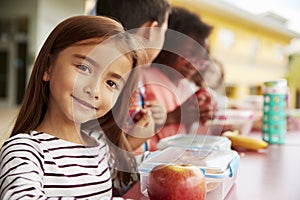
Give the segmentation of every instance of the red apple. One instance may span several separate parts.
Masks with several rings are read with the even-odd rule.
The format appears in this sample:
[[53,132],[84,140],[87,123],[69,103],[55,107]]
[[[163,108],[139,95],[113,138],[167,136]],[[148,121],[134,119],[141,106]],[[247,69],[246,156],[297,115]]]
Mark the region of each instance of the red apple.
[[162,164],[153,168],[149,174],[146,187],[150,200],[204,200],[206,196],[206,188],[205,177],[202,171],[197,167],[193,165],[184,165],[176,164],[170,165]]

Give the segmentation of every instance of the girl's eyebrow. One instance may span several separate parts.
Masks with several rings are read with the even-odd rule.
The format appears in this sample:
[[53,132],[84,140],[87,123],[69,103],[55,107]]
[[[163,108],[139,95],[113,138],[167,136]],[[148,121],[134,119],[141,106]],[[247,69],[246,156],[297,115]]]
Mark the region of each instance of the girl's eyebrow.
[[73,56],[77,58],[78,58],[86,60],[93,65],[97,67],[99,67],[99,65],[96,61],[91,58],[87,56],[78,54],[74,54]]
[[122,83],[123,84],[127,83],[126,82],[124,78],[119,74],[114,72],[110,72],[109,71],[108,76],[110,76],[114,78],[119,79]]

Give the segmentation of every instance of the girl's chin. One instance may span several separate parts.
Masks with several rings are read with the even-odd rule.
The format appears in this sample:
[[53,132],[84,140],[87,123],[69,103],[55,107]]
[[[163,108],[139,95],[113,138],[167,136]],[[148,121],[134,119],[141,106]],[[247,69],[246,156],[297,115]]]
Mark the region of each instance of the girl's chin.
[[86,117],[80,116],[76,117],[75,115],[74,121],[75,123],[80,124],[85,123],[92,120],[95,120],[100,117]]
[[80,124],[83,123],[93,120],[95,120],[104,116],[107,113],[100,113],[88,111],[88,112],[80,110],[79,111],[78,109],[76,113],[74,109],[73,114],[73,118],[75,122]]

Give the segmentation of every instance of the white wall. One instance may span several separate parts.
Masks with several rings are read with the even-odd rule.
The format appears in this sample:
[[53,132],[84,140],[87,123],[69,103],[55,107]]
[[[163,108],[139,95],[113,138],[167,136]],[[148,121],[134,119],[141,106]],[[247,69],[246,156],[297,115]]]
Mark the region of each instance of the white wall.
[[50,0],[52,1],[46,0],[38,0],[37,3],[37,31],[37,35],[35,49],[37,50],[36,54],[37,54],[43,43],[46,39],[49,34],[56,25],[63,20],[71,16],[84,14],[85,8],[85,1],[83,0]]

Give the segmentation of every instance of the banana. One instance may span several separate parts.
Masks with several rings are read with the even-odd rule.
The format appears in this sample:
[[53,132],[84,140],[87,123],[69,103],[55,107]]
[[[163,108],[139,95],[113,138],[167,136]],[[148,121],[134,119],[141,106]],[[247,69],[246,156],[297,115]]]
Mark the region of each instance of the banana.
[[255,150],[264,149],[268,147],[268,143],[260,139],[256,139],[251,137],[240,135],[239,135],[237,131],[227,131],[222,134],[222,135],[228,137],[229,140],[230,138],[232,145],[232,147],[237,148],[242,148],[251,150]]

